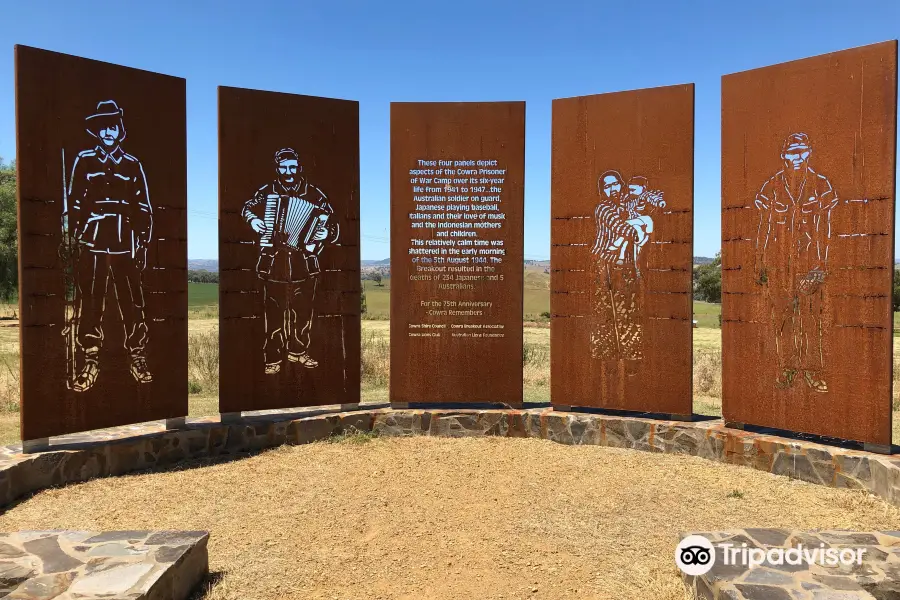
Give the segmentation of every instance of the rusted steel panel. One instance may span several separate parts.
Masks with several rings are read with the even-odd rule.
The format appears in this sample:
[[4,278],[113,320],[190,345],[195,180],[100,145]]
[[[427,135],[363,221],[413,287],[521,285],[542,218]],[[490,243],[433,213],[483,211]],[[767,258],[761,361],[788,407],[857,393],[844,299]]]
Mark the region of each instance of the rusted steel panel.
[[523,403],[523,322],[524,152],[525,102],[489,102],[485,103],[391,103],[391,375],[390,398],[392,403],[427,402],[504,403],[516,407]]
[[352,101],[225,87],[219,87],[219,219],[221,284],[220,289],[220,411],[233,412],[360,402],[359,125],[359,103]]
[[554,404],[688,415],[692,412],[692,336],[691,313],[694,104],[694,85],[682,85],[554,100],[552,117],[551,252],[551,399]]
[[186,174],[185,79],[177,78],[23,46],[15,46],[16,100],[21,341],[21,431],[24,440],[124,424],[187,415]]
[[722,98],[723,314],[723,412],[726,420],[885,445],[891,443],[892,324],[891,295],[893,266],[896,145],[897,41],[891,41],[724,76]]

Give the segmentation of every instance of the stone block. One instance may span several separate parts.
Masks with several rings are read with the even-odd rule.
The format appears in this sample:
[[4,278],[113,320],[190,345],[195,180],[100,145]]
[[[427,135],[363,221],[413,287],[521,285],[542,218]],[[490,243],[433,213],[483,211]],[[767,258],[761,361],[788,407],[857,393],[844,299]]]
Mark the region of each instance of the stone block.
[[287,429],[286,436],[287,443],[296,444],[302,444],[309,443],[326,439],[332,435],[333,431],[333,427],[323,415],[294,420],[290,423]]
[[605,446],[620,448],[630,448],[630,441],[626,434],[625,423],[622,419],[610,418],[602,420],[602,437]]
[[527,424],[527,414],[517,411],[510,411],[506,413],[506,421],[507,425],[506,430],[506,435],[509,437],[523,438],[528,437]]
[[794,600],[788,592],[782,588],[768,585],[748,584],[736,584],[735,586],[742,595],[745,600]]
[[573,417],[565,413],[552,412],[545,415],[544,421],[546,434],[544,439],[567,445],[573,445],[575,440],[569,427],[570,421]]
[[398,412],[389,413],[376,415],[373,424],[373,430],[382,436],[399,437],[406,437],[419,434],[418,427],[414,427],[413,421],[420,416],[409,412]]
[[4,557],[0,559],[0,593],[10,600],[62,599],[127,598],[134,600],[186,600],[208,573],[208,534],[204,532],[160,532],[138,531],[98,532],[49,531],[45,532],[20,532],[7,535],[2,548]]
[[809,456],[803,453],[793,454],[793,476],[800,480],[821,485],[831,481],[833,477],[833,468],[830,476],[825,481],[819,474]]
[[430,420],[428,434],[438,436],[459,438],[464,437],[479,437],[484,435],[486,424],[484,419],[477,413],[433,413]]
[[499,411],[480,411],[477,415],[477,426],[476,431],[481,431],[482,435],[493,436],[506,436],[508,426],[503,412]]
[[355,412],[351,413],[342,413],[338,416],[339,426],[342,431],[346,432],[350,431],[367,432],[372,431],[374,420],[374,416],[368,412]]
[[[754,529],[718,532],[696,532],[714,543],[727,542],[736,546],[745,544],[768,551],[774,548],[787,549],[801,544],[810,548],[851,547],[855,549],[865,548],[867,552],[861,565],[855,564],[823,567],[817,564],[764,564],[753,569],[741,564],[725,565],[720,552],[712,569],[692,582],[684,578],[689,588],[699,590],[704,584],[715,593],[715,598],[733,598],[740,600],[772,598],[776,599],[807,600],[814,598],[838,600],[851,598],[856,600],[892,597],[884,582],[900,581],[900,571],[895,578],[891,569],[897,569],[897,558],[890,555],[891,546],[881,546],[882,542],[890,544],[897,540],[891,532],[821,531],[803,531],[779,529],[755,528]],[[680,534],[681,540],[691,533],[685,532]]]

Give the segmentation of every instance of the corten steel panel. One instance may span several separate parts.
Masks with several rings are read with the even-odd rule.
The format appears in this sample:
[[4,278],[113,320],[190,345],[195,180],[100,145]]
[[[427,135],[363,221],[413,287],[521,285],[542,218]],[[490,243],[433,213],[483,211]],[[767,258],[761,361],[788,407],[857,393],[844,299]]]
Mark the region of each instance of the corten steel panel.
[[220,369],[220,411],[231,412],[360,402],[359,103],[352,101],[226,87],[219,87]]
[[187,414],[187,263],[185,79],[178,78],[22,46],[15,46],[21,344],[22,438],[30,439]]
[[[392,403],[502,403],[518,407],[523,400],[522,345],[525,102],[489,102],[481,103],[391,103],[391,374],[390,397]],[[475,161],[475,165],[451,167],[456,173],[410,174],[411,170],[436,171],[446,166],[419,166],[418,161]],[[496,166],[479,166],[477,161],[497,161]],[[416,213],[441,217],[412,218]],[[412,179],[422,188],[414,193]],[[469,221],[472,226],[454,224]]]
[[551,251],[551,399],[554,404],[688,415],[692,412],[692,260],[694,85],[682,85],[554,100],[552,112]]
[[897,42],[892,41],[724,76],[722,96],[723,344],[723,412],[726,420],[885,445],[891,442],[892,330],[891,298],[893,261],[896,130]]

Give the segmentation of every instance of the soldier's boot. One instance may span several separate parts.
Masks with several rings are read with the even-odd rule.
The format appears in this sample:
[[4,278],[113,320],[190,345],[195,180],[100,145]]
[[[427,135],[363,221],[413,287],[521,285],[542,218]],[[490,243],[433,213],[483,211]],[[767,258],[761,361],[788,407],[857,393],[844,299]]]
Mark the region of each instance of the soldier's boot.
[[804,377],[807,384],[812,391],[820,393],[828,392],[828,388],[826,382],[818,377],[818,373],[815,371],[804,371]]
[[274,375],[279,373],[281,369],[281,362],[275,362],[271,363],[266,363],[264,373],[267,375]]
[[132,359],[132,364],[130,370],[131,373],[137,382],[143,384],[152,382],[153,377],[148,368],[145,356],[134,356]]
[[99,366],[97,354],[87,354],[83,365],[73,384],[72,389],[77,392],[84,392],[90,389],[95,383],[99,374]]
[[297,363],[306,368],[316,368],[319,363],[311,357],[309,355],[305,350],[300,352],[288,352],[288,360]]
[[782,375],[777,376],[775,386],[780,389],[785,389],[789,388],[793,385],[794,379],[797,373],[795,369],[784,369],[781,374]]

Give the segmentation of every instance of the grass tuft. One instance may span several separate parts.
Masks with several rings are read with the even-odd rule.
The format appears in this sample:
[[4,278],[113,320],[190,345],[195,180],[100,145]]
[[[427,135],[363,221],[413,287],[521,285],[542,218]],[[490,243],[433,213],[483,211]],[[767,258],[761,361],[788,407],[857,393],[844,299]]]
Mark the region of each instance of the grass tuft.
[[698,349],[694,351],[693,374],[694,395],[721,398],[722,390],[722,358],[720,349]]
[[542,388],[549,387],[550,383],[550,352],[549,345],[527,342],[523,344],[523,375],[525,387],[535,387]]
[[219,339],[218,328],[207,331],[193,332],[189,335],[188,344],[188,366],[189,390],[193,383],[195,391],[191,391],[192,395],[204,390],[210,391],[218,389],[219,375]]
[[372,330],[363,332],[361,339],[361,370],[362,386],[367,388],[378,387],[388,387],[390,378],[390,347],[388,337]]
[[341,433],[330,436],[326,441],[329,443],[335,443],[356,445],[360,445],[368,443],[378,437],[377,431],[361,431],[351,426],[350,428]]
[[5,353],[0,355],[0,413],[18,413],[20,408],[20,382],[19,359],[18,354],[11,354]]

